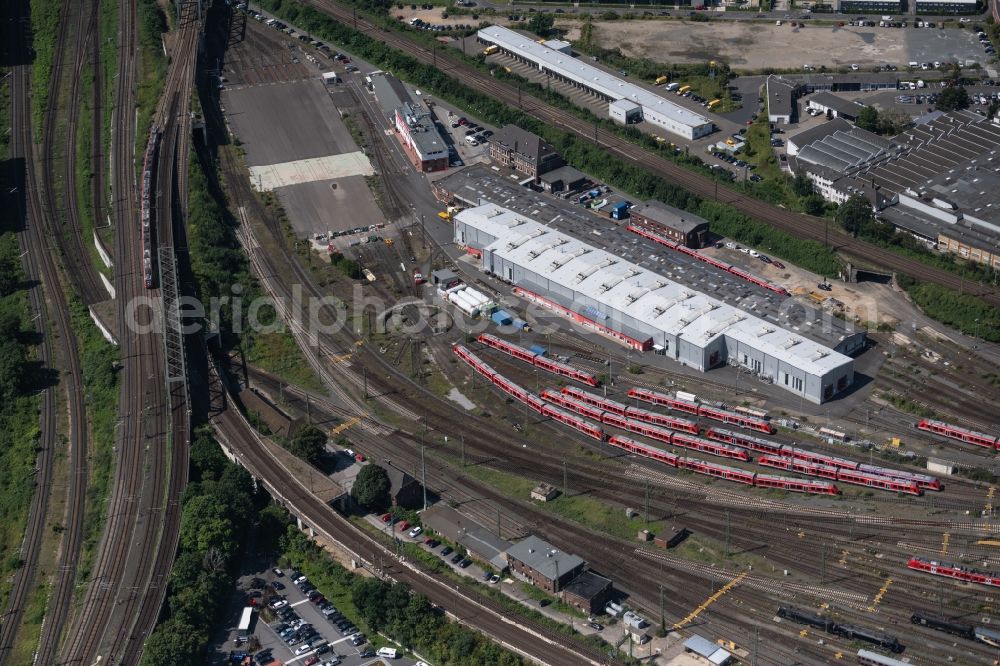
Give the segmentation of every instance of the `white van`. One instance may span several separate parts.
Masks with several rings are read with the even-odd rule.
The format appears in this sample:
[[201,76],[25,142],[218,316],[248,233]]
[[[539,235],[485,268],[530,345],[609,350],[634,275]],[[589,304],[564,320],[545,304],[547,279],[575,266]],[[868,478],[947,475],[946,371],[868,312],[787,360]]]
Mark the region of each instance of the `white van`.
[[395,648],[387,647],[379,648],[376,654],[379,657],[394,659],[398,658],[398,650]]

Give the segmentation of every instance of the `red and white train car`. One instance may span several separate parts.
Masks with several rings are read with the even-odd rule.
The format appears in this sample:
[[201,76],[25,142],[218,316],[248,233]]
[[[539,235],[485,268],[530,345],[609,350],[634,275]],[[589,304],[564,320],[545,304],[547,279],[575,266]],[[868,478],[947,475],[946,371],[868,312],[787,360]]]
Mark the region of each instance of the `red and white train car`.
[[784,455],[783,451],[787,446],[750,435],[738,433],[723,429],[712,427],[705,431],[705,437],[713,440],[727,443],[746,448],[761,453],[780,456]]
[[997,436],[971,430],[939,421],[927,419],[923,419],[916,425],[919,429],[953,439],[996,450],[1000,447]]
[[551,404],[544,404],[541,410],[542,415],[558,421],[592,438],[602,441],[605,439],[605,434],[601,428],[582,419],[574,415],[564,411]]
[[957,580],[991,586],[1000,587],[1000,575],[980,571],[955,564],[928,560],[914,555],[908,562],[907,566],[911,569]]
[[577,369],[567,364],[552,360],[536,352],[508,342],[490,334],[483,333],[477,338],[480,342],[551,373],[578,381],[593,386],[598,386],[599,382],[593,374]]
[[459,344],[453,344],[453,351],[456,355],[471,366],[478,372],[489,379],[492,383],[493,377],[497,374],[494,369],[483,361],[473,352],[463,345]]
[[628,396],[634,398],[653,404],[663,406],[675,411],[679,411],[697,416],[699,405],[693,402],[678,399],[672,396],[647,389],[641,388],[633,388],[628,391]]
[[627,414],[628,406],[622,403],[587,392],[572,386],[567,386],[562,389],[563,393],[576,399],[598,407],[605,411],[611,412],[623,416]]
[[737,413],[723,408],[682,399],[677,397],[643,388],[631,388],[628,393],[630,397],[678,411],[715,420],[772,435],[776,430],[774,426],[764,419]]
[[689,420],[650,411],[635,407],[629,406],[627,409],[626,415],[631,418],[667,428],[673,430],[694,434],[698,434],[700,430],[697,423]]
[[756,461],[761,465],[796,472],[810,476],[814,476],[867,487],[919,496],[924,493],[916,481],[881,476],[852,469],[848,469],[795,458],[775,456],[759,456]]

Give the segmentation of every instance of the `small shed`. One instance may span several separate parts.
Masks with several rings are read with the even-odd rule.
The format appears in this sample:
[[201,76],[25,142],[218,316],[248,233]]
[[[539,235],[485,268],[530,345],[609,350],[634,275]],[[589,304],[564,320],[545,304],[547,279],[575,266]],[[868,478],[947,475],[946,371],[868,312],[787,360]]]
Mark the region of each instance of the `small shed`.
[[953,462],[938,458],[928,457],[926,465],[927,470],[936,473],[948,475],[954,475],[956,466]]
[[638,123],[642,118],[642,108],[638,103],[625,99],[621,99],[609,104],[609,117],[614,121],[623,124]]
[[431,278],[432,284],[441,286],[444,288],[448,288],[457,284],[460,280],[459,276],[451,269],[441,269],[431,272]]
[[730,663],[732,659],[732,654],[702,636],[696,634],[683,643],[686,652],[697,654],[710,662],[719,666],[725,666]]
[[326,86],[332,86],[341,83],[339,76],[336,71],[330,71],[322,74],[323,81]]
[[544,483],[540,483],[531,491],[530,496],[532,500],[543,502],[547,502],[556,498],[560,493],[560,491],[551,485]]

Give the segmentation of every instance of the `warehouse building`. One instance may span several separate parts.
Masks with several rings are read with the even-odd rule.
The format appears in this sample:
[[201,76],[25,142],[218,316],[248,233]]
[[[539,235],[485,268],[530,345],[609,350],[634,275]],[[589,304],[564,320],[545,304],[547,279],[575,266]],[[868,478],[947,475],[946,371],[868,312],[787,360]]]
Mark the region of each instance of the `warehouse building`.
[[560,551],[551,544],[533,535],[530,535],[506,551],[506,558],[511,572],[536,586],[554,594],[559,592],[584,571],[586,567],[585,561],[578,556]]
[[770,123],[789,124],[795,121],[797,115],[795,103],[799,93],[799,86],[778,76],[772,75],[766,79],[766,94],[768,106],[768,118]]
[[944,15],[974,14],[979,12],[977,0],[916,0],[915,7],[917,14]]
[[[825,146],[845,136],[857,137],[861,130],[839,131],[798,147],[797,165],[808,173],[819,191],[827,200],[841,202],[854,195],[864,195],[887,221],[944,252],[952,252],[969,260],[1000,268],[1000,207],[996,204],[1000,183],[1000,126],[972,112],[959,111],[941,115],[905,131],[886,143],[888,147],[867,160],[851,163]],[[871,144],[886,140],[866,134],[866,142]]]
[[[501,26],[491,26],[478,31],[477,36],[481,43],[498,46],[502,52],[534,66],[542,72],[586,90],[609,102],[609,115],[617,119],[634,117],[634,106],[639,107],[642,120],[692,141],[716,130],[711,120],[646,88],[613,75],[584,61],[535,41],[530,37]],[[628,104],[611,107],[610,104],[624,99]]]
[[840,0],[839,5],[839,11],[848,14],[899,14],[903,12],[902,0]]
[[489,143],[491,160],[534,178],[563,165],[564,161],[552,145],[546,142],[540,137],[515,125],[508,124],[491,137]]
[[386,118],[390,120],[395,128],[397,137],[412,164],[423,172],[433,172],[447,169],[449,165],[449,152],[447,144],[440,134],[434,121],[432,114],[421,107],[412,99],[401,82],[390,74],[380,72],[371,75],[371,88]]
[[[852,384],[854,377],[853,359],[834,349],[781,326],[777,316],[762,318],[605,251],[501,206],[487,204],[461,211],[455,218],[455,242],[481,254],[481,269],[515,286],[515,293],[572,320],[581,327],[609,337],[637,350],[654,350],[701,372],[726,364],[745,368],[755,375],[816,404],[829,400]],[[863,344],[863,332],[843,338],[837,346],[849,354]],[[812,332],[813,326],[800,321],[796,328]]]
[[807,103],[808,108],[815,109],[832,117],[837,118],[842,118],[851,122],[855,122],[862,109],[867,108],[860,103],[837,96],[829,92],[821,91],[812,96]]
[[674,241],[682,243],[689,248],[697,249],[705,246],[708,240],[709,226],[708,220],[658,201],[651,200],[632,207],[629,212],[630,224],[647,228]]

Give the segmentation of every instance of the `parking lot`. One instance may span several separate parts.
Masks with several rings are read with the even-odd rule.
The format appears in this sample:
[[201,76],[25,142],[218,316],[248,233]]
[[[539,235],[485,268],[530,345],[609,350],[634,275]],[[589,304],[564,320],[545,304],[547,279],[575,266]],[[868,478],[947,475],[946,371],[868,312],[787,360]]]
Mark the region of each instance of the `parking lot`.
[[[247,596],[255,602],[260,612],[250,630],[260,644],[253,656],[255,664],[262,666],[276,660],[286,665],[296,664],[300,666],[358,666],[382,662],[378,652],[359,631],[351,618],[347,618],[332,604],[300,572],[273,569],[258,572],[243,579],[243,586],[248,588]],[[235,634],[231,634],[227,646],[231,653],[240,654],[243,643],[236,640]],[[388,659],[394,664],[410,666],[416,663],[412,658]]]

